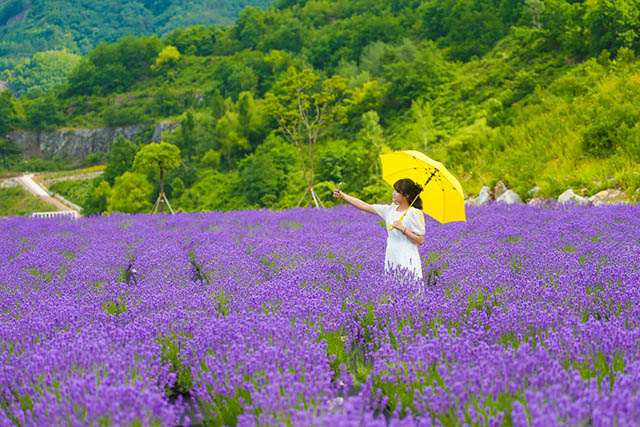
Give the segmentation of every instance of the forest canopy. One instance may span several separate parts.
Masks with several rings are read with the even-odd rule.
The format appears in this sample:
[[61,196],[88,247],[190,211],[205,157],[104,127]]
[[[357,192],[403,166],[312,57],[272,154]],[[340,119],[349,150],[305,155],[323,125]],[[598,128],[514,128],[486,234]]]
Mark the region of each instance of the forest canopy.
[[[429,0],[424,1],[340,0],[280,0],[267,10],[245,7],[233,26],[199,25],[175,29],[162,36],[125,36],[112,43],[101,43],[84,56],[56,89],[17,98],[4,94],[4,108],[12,113],[4,128],[103,127],[169,121],[179,126],[161,138],[180,149],[181,164],[165,175],[165,190],[174,207],[185,210],[294,207],[305,191],[306,164],[295,143],[284,135],[272,97],[297,73],[311,73],[319,82],[339,80],[346,95],[339,114],[326,124],[314,150],[312,183],[319,198],[331,205],[330,188],[344,180],[346,191],[373,201],[388,201],[389,187],[380,180],[377,155],[388,150],[417,149],[441,161],[459,177],[467,194],[501,180],[525,199],[536,186],[544,197],[554,197],[569,187],[588,194],[613,185],[628,190],[633,198],[640,183],[640,122],[636,106],[640,100],[640,69],[636,57],[640,49],[639,0],[549,1]],[[112,164],[117,153],[106,153],[105,181],[97,181],[91,197],[78,202],[97,212],[108,209],[110,193],[118,177],[129,171],[134,154],[150,141],[149,131],[131,141],[114,143],[112,149],[128,153],[124,164]],[[148,171],[145,179],[158,190],[158,172]],[[287,120],[296,124],[295,109],[287,109]],[[135,178],[130,175],[119,183],[140,181],[140,171]]]

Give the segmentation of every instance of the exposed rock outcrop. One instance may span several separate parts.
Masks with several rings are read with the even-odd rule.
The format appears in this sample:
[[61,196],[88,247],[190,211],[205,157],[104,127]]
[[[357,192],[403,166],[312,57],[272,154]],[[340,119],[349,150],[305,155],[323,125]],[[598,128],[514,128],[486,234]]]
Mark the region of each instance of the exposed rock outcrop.
[[547,207],[555,203],[555,200],[551,199],[544,198],[538,197],[534,197],[527,202],[527,204],[531,206],[542,207]]
[[167,131],[170,131],[174,129],[178,126],[178,124],[174,122],[161,122],[156,125],[154,132],[150,141],[158,143],[161,142],[162,134]]
[[496,201],[509,204],[518,203],[522,203],[522,201],[519,195],[512,190],[508,189],[506,189],[500,196],[496,198]]
[[[64,129],[49,131],[33,131],[17,130],[9,133],[4,136],[17,145],[23,152],[26,158],[47,156],[68,157],[74,159],[83,159],[89,154],[96,152],[107,152],[110,148],[113,140],[119,136],[132,140],[143,131],[153,126],[148,124],[137,124],[127,126],[90,129]],[[159,142],[163,132],[177,127],[177,123],[163,122],[154,126],[152,141]]]
[[487,186],[483,186],[479,193],[477,197],[472,197],[468,199],[467,203],[473,205],[477,206],[481,206],[487,204],[492,198],[490,193],[491,189]]
[[540,191],[540,188],[536,186],[537,187],[534,187],[527,192],[527,195],[529,199],[532,199],[537,197]]
[[626,193],[624,191],[616,189],[608,189],[599,192],[589,198],[588,201],[592,203],[596,206],[607,204],[624,203],[628,201]]
[[24,11],[22,11],[16,15],[10,18],[6,21],[5,26],[8,26],[14,24],[19,24],[24,22],[26,18],[26,11],[22,10]]
[[[572,189],[568,189],[559,196],[557,200],[539,197],[540,187],[535,187],[528,191],[525,199],[529,205],[541,207],[546,207],[558,202],[561,203],[573,203],[582,205],[591,204],[598,206],[605,204],[629,203],[630,199],[624,191],[619,189],[612,189],[604,190],[588,198],[575,193]],[[477,197],[468,196],[465,200],[465,204],[480,206],[484,205],[493,200],[504,203],[523,203],[523,201],[517,193],[507,188],[503,182],[499,181],[493,189],[485,185],[480,191]],[[588,190],[583,188],[580,192],[584,195]],[[640,195],[640,188],[635,191]]]
[[571,202],[582,205],[588,203],[587,199],[578,195],[574,193],[572,189],[569,189],[564,192],[558,197],[558,202],[562,203],[566,203]]
[[497,201],[508,189],[507,187],[502,181],[498,181],[495,186],[493,190],[494,197]]

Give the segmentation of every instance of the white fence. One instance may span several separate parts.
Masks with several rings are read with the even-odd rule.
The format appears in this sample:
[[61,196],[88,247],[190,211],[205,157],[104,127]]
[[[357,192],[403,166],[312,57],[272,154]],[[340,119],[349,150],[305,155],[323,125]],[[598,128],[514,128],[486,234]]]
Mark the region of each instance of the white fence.
[[79,216],[77,211],[54,211],[50,212],[40,212],[32,213],[31,217],[34,218],[34,217],[45,218],[58,217],[63,216],[70,217],[73,219],[77,219]]
[[77,211],[80,212],[84,209],[81,207],[71,202],[65,198],[61,195],[55,192],[54,197],[61,201],[68,206]]

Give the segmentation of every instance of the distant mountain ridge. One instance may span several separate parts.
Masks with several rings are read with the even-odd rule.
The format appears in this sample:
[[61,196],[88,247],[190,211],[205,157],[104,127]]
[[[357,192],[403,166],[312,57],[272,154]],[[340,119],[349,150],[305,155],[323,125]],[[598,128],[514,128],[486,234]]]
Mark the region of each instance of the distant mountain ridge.
[[246,6],[265,8],[271,4],[271,0],[145,0],[138,1],[126,0],[103,0],[98,2],[89,0],[9,0],[0,2],[0,70],[10,68],[18,62],[40,51],[65,49],[72,53],[85,54],[102,41],[111,43],[128,34],[139,36],[156,34],[162,36],[176,28],[194,25],[232,25],[239,14]]

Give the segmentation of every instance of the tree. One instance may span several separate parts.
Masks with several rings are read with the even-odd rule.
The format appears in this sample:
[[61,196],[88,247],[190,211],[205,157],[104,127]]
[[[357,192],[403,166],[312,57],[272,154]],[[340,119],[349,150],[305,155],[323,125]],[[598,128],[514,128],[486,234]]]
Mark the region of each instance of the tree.
[[594,3],[594,7],[590,9],[586,19],[591,39],[597,53],[605,49],[611,51],[615,51],[622,47],[626,47],[634,50],[640,48],[640,0],[602,0]]
[[224,98],[218,89],[214,89],[216,90],[212,93],[208,103],[211,109],[211,113],[216,120],[221,118],[225,112],[225,102]]
[[237,161],[246,155],[250,150],[249,142],[244,136],[238,120],[239,118],[238,114],[232,111],[227,111],[224,115],[216,124],[214,142],[214,149],[220,153],[221,159],[220,163],[223,169],[228,170],[233,169],[236,165]]
[[178,198],[183,194],[185,190],[185,186],[183,181],[180,177],[176,177],[171,183],[172,191],[172,195]]
[[379,115],[374,111],[368,111],[362,115],[362,128],[359,133],[359,139],[363,141],[368,148],[366,152],[369,161],[372,166],[375,176],[379,175],[379,159],[378,157],[381,153],[385,144],[383,128],[379,125]]
[[22,153],[19,147],[14,144],[11,140],[4,139],[0,137],[0,168],[12,169],[18,165],[23,162]]
[[171,45],[169,45],[164,47],[162,51],[161,50],[156,58],[155,63],[150,67],[154,70],[158,70],[162,69],[165,64],[169,66],[173,65],[179,61],[181,56],[177,48]]
[[99,214],[107,211],[109,199],[111,198],[112,189],[108,182],[104,180],[100,180],[98,184],[94,186],[93,190],[89,194],[83,205],[84,209],[83,210],[85,215],[95,214]]
[[321,204],[313,188],[314,180],[314,155],[318,140],[328,129],[332,125],[342,117],[346,110],[346,99],[350,92],[347,88],[346,80],[340,76],[336,75],[320,82],[320,77],[310,69],[305,69],[299,72],[291,66],[285,75],[275,83],[272,89],[265,95],[264,106],[266,112],[274,117],[285,140],[297,147],[300,154],[303,176],[307,187],[303,196],[309,194],[309,204]]
[[124,36],[116,43],[111,44],[101,43],[88,54],[68,76],[67,87],[63,94],[67,96],[104,94],[127,91],[137,81],[150,77],[152,72],[151,68],[163,48],[163,43],[155,36],[138,38],[131,36]]
[[25,115],[22,107],[12,95],[10,91],[7,90],[0,92],[0,134],[3,134],[12,130],[20,123],[24,121]]
[[135,143],[128,140],[122,136],[118,136],[113,142],[112,145],[107,154],[107,164],[102,178],[112,185],[113,185],[116,177],[121,175],[130,169],[133,163],[138,148]]
[[238,169],[244,196],[251,205],[265,207],[273,207],[277,201],[282,199],[282,195],[293,175],[293,171],[298,169],[297,160],[298,154],[293,146],[285,142],[278,136],[270,136],[264,144],[259,145],[255,152],[244,158],[240,163]]
[[149,198],[153,191],[153,187],[148,181],[145,175],[126,171],[123,175],[116,178],[108,203],[107,211],[110,213],[114,212],[131,213],[138,213],[147,211],[152,207]]
[[[153,169],[158,168],[160,173],[160,192],[153,211],[154,213],[160,203],[166,203],[172,212],[172,210],[164,193],[164,172],[177,168],[180,164],[180,150],[177,146],[164,142],[159,143],[152,143],[144,146],[139,150],[134,159],[133,168],[136,171],[148,172]],[[164,213],[164,204],[162,210]]]
[[52,129],[63,124],[64,122],[64,117],[59,105],[57,98],[50,93],[44,94],[38,90],[36,91],[32,91],[29,93],[40,95],[31,101],[25,101],[25,108],[28,127],[38,129]]
[[179,147],[181,152],[185,152],[186,157],[190,158],[191,153],[193,153],[195,149],[197,142],[195,135],[195,123],[192,111],[187,109],[184,120],[182,121],[178,132],[180,144]]
[[236,210],[246,208],[246,203],[242,194],[237,172],[222,173],[213,169],[207,169],[202,172],[197,182],[183,193],[179,200],[179,206],[184,210],[190,212],[212,210]]
[[414,136],[422,145],[422,150],[426,153],[430,136],[433,134],[433,119],[434,121],[432,110],[430,104],[422,98],[416,100],[412,100],[411,107],[411,111],[415,120],[413,127]]
[[195,25],[185,29],[178,28],[167,36],[167,42],[174,46],[183,54],[189,55],[204,56],[212,55],[215,46],[217,29],[215,26],[207,27],[203,25]]
[[233,29],[234,38],[242,43],[242,48],[254,48],[258,43],[264,32],[262,13],[259,9],[249,6],[244,9],[240,14]]
[[48,92],[66,80],[66,76],[74,69],[81,60],[80,56],[61,50],[51,50],[34,54],[32,58],[28,59],[17,65],[11,73],[11,87],[17,96],[23,95],[29,93],[29,97],[35,97],[30,92],[35,91]]
[[264,127],[265,122],[263,116],[256,106],[253,96],[250,92],[244,92],[240,94],[236,107],[238,114],[238,123],[240,132],[248,141],[253,150],[260,144],[263,143],[266,134]]

